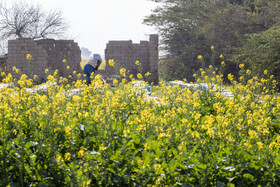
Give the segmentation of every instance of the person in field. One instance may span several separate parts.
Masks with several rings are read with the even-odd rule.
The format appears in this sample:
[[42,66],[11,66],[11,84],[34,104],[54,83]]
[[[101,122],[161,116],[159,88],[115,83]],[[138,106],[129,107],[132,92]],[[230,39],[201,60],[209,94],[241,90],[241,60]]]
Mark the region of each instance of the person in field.
[[85,65],[84,68],[84,74],[86,75],[85,77],[87,81],[87,84],[90,84],[91,82],[91,74],[96,72],[102,61],[102,59],[100,55],[98,54],[93,54],[89,59]]

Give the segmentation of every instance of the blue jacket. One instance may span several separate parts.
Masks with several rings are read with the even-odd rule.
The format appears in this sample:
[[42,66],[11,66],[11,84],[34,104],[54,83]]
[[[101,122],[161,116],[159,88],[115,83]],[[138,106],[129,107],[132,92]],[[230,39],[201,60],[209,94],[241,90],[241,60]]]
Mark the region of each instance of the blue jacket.
[[91,80],[90,77],[92,72],[96,73],[94,72],[96,71],[94,67],[87,63],[84,67],[84,74],[86,74],[86,79],[90,84]]

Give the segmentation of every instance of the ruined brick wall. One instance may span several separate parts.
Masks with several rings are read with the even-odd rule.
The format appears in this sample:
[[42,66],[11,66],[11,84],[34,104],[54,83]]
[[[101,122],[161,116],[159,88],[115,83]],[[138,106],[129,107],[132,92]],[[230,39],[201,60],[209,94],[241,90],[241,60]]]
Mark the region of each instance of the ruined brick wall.
[[138,60],[142,65],[142,73],[143,75],[148,72],[152,73],[150,82],[154,82],[154,83],[158,84],[158,35],[154,34],[155,35],[150,35],[149,41],[142,41],[138,44],[132,43],[132,40],[126,41],[108,41],[105,51],[106,66],[105,70],[106,74],[116,74],[114,67],[110,67],[108,63],[109,59],[114,59],[117,64],[121,67],[129,70],[130,74],[134,74],[135,77],[139,70],[135,63]]
[[[34,40],[30,38],[21,38],[14,40],[8,40],[8,67],[10,72],[12,72],[12,67],[14,66],[19,69],[20,69],[21,73],[27,74],[30,77],[36,74],[37,75],[42,78],[46,78],[45,69],[49,69],[49,73],[53,73],[57,69],[62,73],[75,70],[79,72],[81,71],[80,67],[81,57],[81,52],[79,47],[77,43],[72,40],[58,40],[48,39],[38,40]],[[70,70],[66,70],[66,64],[62,63],[63,59],[67,59],[67,63],[71,68]],[[29,62],[26,58],[26,54],[31,54],[32,58]]]
[[7,66],[7,56],[2,56],[4,57],[0,57],[0,71],[3,71]]

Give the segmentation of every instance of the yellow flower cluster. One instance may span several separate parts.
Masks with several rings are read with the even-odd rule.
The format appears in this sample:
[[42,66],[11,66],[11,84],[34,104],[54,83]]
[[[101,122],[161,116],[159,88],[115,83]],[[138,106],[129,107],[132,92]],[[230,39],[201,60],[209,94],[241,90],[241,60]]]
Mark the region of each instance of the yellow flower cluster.
[[125,68],[121,68],[120,70],[120,74],[123,76],[126,76],[126,69]]
[[145,74],[145,77],[149,77],[151,74],[152,73],[148,72]]
[[197,59],[198,58],[200,60],[204,59],[203,58],[203,56],[202,55],[198,55]]
[[135,63],[135,65],[139,66],[140,65],[142,64],[137,60]]
[[137,76],[138,79],[142,79],[143,78],[142,74],[138,73]]
[[[231,97],[225,96],[221,88],[224,76],[211,66],[209,70],[203,70],[193,76],[208,86],[208,90],[195,90],[191,88],[170,85],[163,83],[152,87],[153,93],[156,97],[150,97],[145,94],[145,90],[136,87],[127,80],[123,78],[121,85],[117,79],[113,80],[114,87],[102,81],[99,75],[93,77],[93,84],[86,85],[81,78],[73,83],[67,77],[58,77],[58,72],[47,76],[46,88],[39,90],[39,86],[33,85],[33,81],[24,74],[16,81],[20,86],[0,89],[0,114],[2,138],[1,150],[8,148],[0,154],[13,154],[2,158],[28,158],[29,167],[25,167],[27,176],[29,168],[36,164],[32,158],[40,160],[40,169],[52,170],[61,177],[68,176],[81,180],[80,186],[85,185],[90,185],[89,173],[94,174],[98,178],[101,186],[113,181],[110,177],[114,175],[120,178],[129,174],[135,180],[148,182],[156,186],[171,186],[166,182],[170,179],[179,183],[196,183],[204,186],[199,179],[208,178],[204,174],[213,167],[214,162],[222,172],[231,164],[236,164],[235,171],[242,173],[247,168],[241,164],[252,161],[250,166],[259,162],[261,168],[265,164],[269,164],[268,159],[277,162],[280,145],[280,137],[278,129],[280,110],[280,101],[274,94],[273,89],[277,86],[273,75],[269,76],[267,71],[263,72],[267,78],[259,78],[255,76],[248,79],[236,80],[232,74],[224,75],[233,83],[230,87]],[[4,78],[3,82],[15,83],[12,75],[1,74]],[[234,176],[234,172],[224,172],[223,182]],[[126,76],[126,69],[120,69],[121,75]],[[17,169],[13,174],[20,179]],[[36,88],[38,91],[30,91],[29,87]],[[247,77],[251,70],[244,70]],[[265,165],[264,169],[276,166]],[[74,71],[70,78],[78,75]],[[189,176],[196,174],[198,179]],[[37,155],[38,159],[33,154],[42,151]],[[142,80],[140,72],[137,77]],[[147,72],[144,77],[151,76]],[[115,64],[111,60],[108,64]],[[240,70],[245,67],[240,65]],[[216,185],[212,182],[209,186]],[[210,175],[216,175],[214,171]],[[70,180],[66,178],[65,183]]]
[[32,56],[33,55],[27,54],[26,57],[27,60],[31,60]]
[[116,64],[115,63],[114,59],[109,59],[108,63],[110,67],[111,65],[112,67]]
[[65,160],[69,161],[71,157],[71,155],[68,151],[68,153],[65,153],[64,158],[65,156]]

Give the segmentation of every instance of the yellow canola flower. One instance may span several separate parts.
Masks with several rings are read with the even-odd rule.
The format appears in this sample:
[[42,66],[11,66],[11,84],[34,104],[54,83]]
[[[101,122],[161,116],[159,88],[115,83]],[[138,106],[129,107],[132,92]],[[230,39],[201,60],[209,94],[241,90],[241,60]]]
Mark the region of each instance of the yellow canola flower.
[[68,136],[70,135],[71,127],[67,126],[66,128],[65,126],[65,131]]
[[151,75],[150,71],[149,73],[148,71],[145,75],[145,77],[147,77]]
[[55,79],[54,76],[50,75],[48,75],[47,80],[52,81],[56,80]]
[[264,70],[264,75],[267,75],[268,71],[269,70]]
[[118,84],[118,80],[116,79],[114,79],[113,82],[114,85],[117,85]]
[[202,71],[201,74],[201,76],[204,76],[206,72],[204,71]]
[[26,56],[27,61],[28,60],[31,60],[32,57],[33,56],[28,53]]
[[228,78],[231,82],[232,81],[234,76],[232,74],[228,74]]
[[211,49],[213,52],[215,49],[215,48],[212,44]]
[[259,150],[263,148],[263,143],[261,142],[257,142],[257,146]]
[[102,152],[108,148],[102,145],[99,147],[99,151]]
[[63,160],[62,156],[58,155],[56,155],[56,159],[58,163],[63,162]]
[[161,184],[162,178],[160,176],[156,181],[156,186],[160,186]]
[[202,55],[198,55],[197,59],[198,58],[200,60],[204,59],[203,58],[203,56]]
[[120,74],[123,76],[126,76],[126,69],[125,68],[121,68],[120,70]]
[[250,143],[246,142],[243,144],[248,148],[252,148],[252,145]]
[[254,109],[256,105],[255,102],[252,102],[251,104],[251,108]]
[[83,157],[84,153],[84,150],[82,148],[78,153],[78,158],[79,158]]
[[56,69],[53,75],[56,76],[57,76],[59,71],[60,70]]
[[144,77],[139,73],[138,72],[137,77],[138,79],[142,79]]
[[[276,139],[277,135],[272,138],[271,134],[276,134],[270,127],[274,120],[274,116],[280,115],[280,102],[271,94],[262,95],[253,91],[265,88],[265,92],[271,88],[270,83],[274,81],[271,77],[263,78],[255,76],[248,81],[246,74],[243,78],[246,82],[234,83],[234,77],[230,74],[228,79],[232,79],[234,85],[230,88],[235,98],[228,98],[213,90],[219,90],[218,86],[209,91],[210,95],[205,97],[199,92],[194,93],[189,89],[178,86],[171,87],[166,83],[160,83],[161,86],[152,86],[153,92],[158,97],[156,101],[149,101],[143,98],[137,89],[126,83],[126,79],[122,80],[121,86],[112,88],[110,84],[93,84],[89,86],[83,85],[83,79],[79,80],[70,85],[55,85],[49,87],[47,93],[28,93],[25,88],[13,88],[1,89],[0,95],[1,101],[0,107],[4,113],[0,114],[0,118],[4,120],[4,129],[10,120],[16,126],[7,131],[12,138],[30,132],[23,130],[16,130],[25,128],[24,118],[39,126],[39,132],[45,132],[49,129],[56,135],[60,132],[64,132],[68,139],[76,140],[79,126],[88,120],[94,120],[96,127],[103,131],[105,136],[105,130],[112,126],[112,130],[119,129],[123,116],[127,117],[122,131],[115,131],[121,136],[136,137],[142,133],[153,139],[154,144],[148,139],[141,143],[148,155],[166,146],[171,138],[175,140],[177,145],[171,145],[172,153],[168,153],[166,157],[175,156],[179,159],[186,154],[189,141],[193,141],[201,145],[198,149],[204,148],[209,141],[217,142],[224,137],[225,141],[230,143],[236,141],[235,137],[239,136],[242,140],[238,145],[242,148],[252,148],[253,154],[263,150],[267,150],[276,155],[280,147],[280,138]],[[62,170],[68,165],[62,165],[64,161],[79,161],[84,172],[91,172],[93,168],[87,165],[87,159],[89,155],[83,147],[75,147],[76,152],[72,152],[67,144],[56,142],[57,148],[54,157]],[[153,161],[147,164],[148,160],[141,156],[133,159],[135,164],[136,174],[143,168],[154,171],[157,176],[154,180],[155,187],[167,184],[164,177],[159,181],[160,174],[166,171],[160,155],[154,157]],[[206,81],[208,75],[208,80],[212,79],[216,83],[224,78],[218,72],[212,75],[215,67],[210,66],[211,71],[201,69],[201,73]],[[103,155],[110,154],[114,155],[102,140],[94,149]],[[19,81],[20,85],[26,86],[31,84],[30,79],[24,74]],[[47,116],[55,126],[50,126],[46,120],[42,120]],[[205,107],[210,107],[212,112],[205,115]],[[78,94],[70,95],[72,89],[78,90]],[[49,75],[48,79],[53,80],[59,77]],[[163,106],[163,110],[158,110],[157,104]],[[4,79],[13,80],[11,74]],[[82,180],[88,181],[85,173]],[[101,168],[105,166],[100,163],[97,167]],[[62,77],[60,81],[68,81]]]
[[137,60],[135,63],[135,65],[139,66],[141,63]]
[[65,59],[64,58],[62,62],[65,63],[68,61]]
[[88,180],[84,181],[83,182],[82,187],[86,187],[90,185],[91,183],[91,179]]
[[241,69],[243,69],[245,65],[244,64],[240,64],[239,67]]
[[219,57],[222,59],[225,57],[221,54]]
[[124,84],[128,81],[125,79],[126,78],[122,79],[122,84]]
[[65,156],[65,160],[70,160],[71,156],[71,153],[67,152],[66,154],[65,152],[64,158]]
[[114,59],[109,59],[108,63],[110,67],[111,65],[113,67],[115,64]]
[[26,74],[22,74],[20,78],[20,80],[26,80],[28,78]]
[[45,69],[45,70],[46,75],[49,71],[48,69]]

